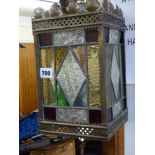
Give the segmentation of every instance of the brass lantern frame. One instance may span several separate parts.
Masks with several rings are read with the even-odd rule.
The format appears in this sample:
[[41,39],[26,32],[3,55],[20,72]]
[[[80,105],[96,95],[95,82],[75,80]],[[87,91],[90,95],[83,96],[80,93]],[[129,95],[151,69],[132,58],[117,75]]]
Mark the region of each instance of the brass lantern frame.
[[[32,19],[32,26],[35,43],[36,53],[37,76],[38,80],[39,94],[39,130],[43,133],[51,133],[61,135],[67,135],[72,137],[97,140],[107,141],[111,138],[118,128],[126,122],[128,118],[128,111],[126,101],[125,70],[125,54],[123,49],[122,58],[122,69],[123,79],[124,87],[123,85],[124,94],[125,98],[123,98],[124,102],[124,108],[122,112],[114,119],[109,121],[107,107],[108,107],[106,99],[106,88],[107,90],[106,81],[106,62],[105,57],[106,59],[105,48],[106,45],[105,40],[105,30],[104,32],[105,27],[121,31],[123,34],[125,30],[125,22],[124,18],[118,16],[108,12],[104,11],[104,12],[83,13],[72,15],[66,15],[58,17],[47,18],[43,19]],[[38,37],[39,34],[59,32],[71,30],[73,29],[74,31],[75,29],[80,30],[80,29],[84,30],[95,29],[99,31],[98,40],[99,52],[100,74],[101,72],[100,79],[101,91],[102,93],[101,98],[102,106],[101,111],[102,109],[102,122],[104,123],[98,124],[84,124],[76,123],[58,122],[50,120],[45,120],[44,117],[42,93],[40,75],[39,69],[40,65],[40,49]],[[91,109],[89,108],[81,108],[84,109]],[[124,42],[122,46],[124,49]],[[87,44],[89,43],[84,43]],[[52,47],[54,46],[49,46]]]

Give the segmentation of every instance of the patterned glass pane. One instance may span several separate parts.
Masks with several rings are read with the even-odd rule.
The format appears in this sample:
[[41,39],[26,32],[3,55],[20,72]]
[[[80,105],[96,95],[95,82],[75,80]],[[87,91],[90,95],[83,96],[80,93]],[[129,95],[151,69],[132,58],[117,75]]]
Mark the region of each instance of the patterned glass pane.
[[[55,93],[54,80],[54,75],[51,76],[53,76],[52,79],[42,79],[43,95],[43,103],[47,105],[51,104],[54,105],[55,105],[56,101]],[[54,73],[54,66],[53,62],[52,49],[48,48],[49,49],[41,49],[41,67],[44,68],[52,68],[53,71],[51,72]]]
[[113,118],[115,118],[121,113],[123,109],[122,104],[123,103],[119,102],[115,104],[114,104],[112,108],[113,114]]
[[88,116],[88,110],[80,109],[70,109],[72,108],[67,109],[57,108],[56,119],[58,121],[63,122],[78,123],[89,123]]
[[101,118],[102,120],[101,114],[101,110],[89,110],[89,122],[92,123],[98,124],[101,123]]
[[117,30],[110,29],[109,32],[109,43],[115,44],[119,44],[120,42],[121,32]]
[[76,44],[83,44],[84,42],[84,31],[82,30],[71,30],[73,31],[60,32],[54,33],[54,45],[57,46],[71,45]]
[[88,48],[88,70],[89,86],[89,106],[92,107],[99,107],[101,106],[100,91],[100,74],[99,57],[99,47],[96,45],[90,45],[86,48]]
[[113,54],[112,59],[111,74],[111,78],[115,94],[117,101],[120,97],[120,74],[119,59],[118,50],[118,46],[113,46]]
[[39,38],[40,46],[52,46],[52,34],[50,33],[46,33],[44,34],[39,34]]
[[56,109],[52,107],[44,107],[44,118],[48,120],[56,120]]
[[77,57],[79,62],[85,71],[86,71],[86,59],[85,61],[86,57],[85,48],[84,46],[75,46],[77,47],[73,47],[74,52],[76,56]]
[[86,33],[86,42],[89,42],[87,43],[92,42],[98,42],[98,31],[96,30],[87,30]]
[[74,104],[74,106],[81,107],[87,107],[88,106],[87,101],[87,89],[86,85],[87,87],[86,83],[85,81],[85,83],[80,91],[80,92]]
[[60,106],[69,106],[68,102],[65,96],[63,91],[57,81],[57,87],[56,91],[57,97],[57,105]]
[[70,105],[71,106],[75,105],[74,104],[75,99],[76,99],[83,84],[86,78],[85,78],[84,74],[81,69],[79,65],[72,52],[73,52],[71,48],[69,48],[68,51],[67,56],[66,54],[65,60],[64,60],[60,70],[57,76],[57,78],[63,90]]
[[56,71],[58,71],[62,62],[62,61],[64,58],[65,54],[67,50],[67,48],[63,47],[60,48],[60,47],[56,48],[55,47],[56,58],[55,62],[56,60]]

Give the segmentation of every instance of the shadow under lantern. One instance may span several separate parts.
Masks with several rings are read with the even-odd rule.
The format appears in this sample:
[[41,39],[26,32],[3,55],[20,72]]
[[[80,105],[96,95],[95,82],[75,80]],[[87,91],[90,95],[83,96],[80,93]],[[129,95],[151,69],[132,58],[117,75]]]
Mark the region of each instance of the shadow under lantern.
[[[35,41],[36,51],[38,83],[39,93],[39,130],[43,133],[50,133],[62,135],[67,135],[73,137],[79,137],[85,139],[101,140],[105,141],[109,140],[119,127],[127,121],[127,114],[125,78],[125,62],[124,39],[124,28],[125,30],[124,18],[105,11],[101,12],[98,11],[94,12],[87,12],[79,14],[69,15],[65,15],[57,17],[52,17],[40,19],[32,19],[33,32]],[[45,69],[51,69],[51,77],[40,78],[40,68]]]

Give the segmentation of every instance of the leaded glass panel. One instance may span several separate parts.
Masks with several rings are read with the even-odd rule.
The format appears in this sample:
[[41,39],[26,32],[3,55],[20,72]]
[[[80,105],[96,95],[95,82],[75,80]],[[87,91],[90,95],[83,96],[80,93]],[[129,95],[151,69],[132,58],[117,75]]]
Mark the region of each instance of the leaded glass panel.
[[86,41],[87,43],[92,42],[98,42],[98,31],[96,30],[87,30],[86,33]]
[[123,103],[119,102],[115,104],[114,104],[112,108],[113,114],[113,118],[115,118],[121,113],[123,109],[122,104]]
[[74,106],[77,107],[75,106],[80,107],[87,107],[88,106],[87,101],[87,95],[88,97],[87,92],[87,87],[86,82],[85,82],[81,90],[80,91],[80,92],[76,100],[75,101]]
[[100,81],[100,74],[99,57],[99,49],[98,45],[89,45],[87,46],[88,54],[88,72],[89,88],[89,106],[92,107],[100,107],[101,105],[101,101],[100,94],[101,96]]
[[65,47],[57,47],[56,49],[55,47],[55,51],[56,59],[55,57],[56,61],[55,59],[56,63],[56,71],[58,71],[62,62],[62,61],[64,58],[66,51],[67,53],[67,48]]
[[84,37],[85,39],[84,35],[85,37],[84,32],[84,30],[70,30],[72,31],[58,32],[54,33],[54,45],[57,46],[71,45],[84,44],[85,40]]
[[68,101],[70,105],[70,106],[74,106],[74,102],[77,97],[82,86],[86,78],[85,77],[83,72],[80,67],[78,62],[75,58],[75,56],[71,48],[68,48],[68,51],[63,61],[63,63],[61,67],[57,76],[57,79],[61,86]]
[[61,87],[57,81],[56,91],[57,99],[57,106],[69,106],[68,102],[66,98],[62,89],[61,88]]
[[52,34],[50,33],[46,33],[44,34],[39,34],[39,38],[40,46],[52,46]]
[[120,42],[121,32],[117,30],[110,29],[109,32],[109,43],[112,44],[119,44]]
[[44,79],[43,77],[42,81],[43,97],[43,103],[46,105],[55,105],[56,101],[55,93],[54,78],[54,70],[53,55],[52,49],[48,48],[46,49],[41,49],[41,68],[52,68],[52,72],[53,74],[52,78],[48,78]]
[[57,108],[56,115],[56,120],[62,122],[78,123],[89,123],[88,114],[88,110],[83,109],[79,109],[65,108],[67,109],[63,108]]
[[44,107],[44,118],[47,120],[56,120],[56,108],[50,107]]
[[111,74],[111,78],[115,94],[117,100],[121,99],[120,98],[120,72],[119,59],[118,46],[116,45],[117,46],[113,46],[113,54],[112,59]]
[[85,47],[83,46],[77,46],[75,47],[74,45],[73,50],[75,54],[78,59],[78,61],[81,65],[86,72],[86,56]]

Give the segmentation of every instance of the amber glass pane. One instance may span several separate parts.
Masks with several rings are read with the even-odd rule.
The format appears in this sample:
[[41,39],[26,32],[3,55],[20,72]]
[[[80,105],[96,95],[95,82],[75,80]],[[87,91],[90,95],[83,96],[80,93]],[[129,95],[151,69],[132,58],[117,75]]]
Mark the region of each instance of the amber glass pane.
[[86,33],[86,42],[89,42],[87,43],[92,42],[98,42],[98,31],[96,30],[87,30]]
[[49,49],[41,49],[41,67],[44,68],[52,68],[52,79],[42,79],[43,97],[43,102],[45,105],[49,105],[50,104],[54,105],[56,101],[55,93],[54,80],[54,66],[52,53],[52,49],[48,48]]
[[90,45],[86,48],[88,48],[88,70],[89,86],[89,106],[92,107],[99,107],[101,106],[100,91],[100,74],[99,57],[99,47],[96,45]]
[[59,48],[55,48],[56,58],[56,71],[60,70],[59,69],[65,54],[67,50],[67,48],[63,47]]
[[44,34],[39,34],[39,38],[40,46],[52,46],[52,34],[50,33],[46,33]]
[[86,71],[86,62],[85,57],[86,59],[85,47],[83,46],[75,46],[77,47],[73,47],[74,52],[76,56],[77,57],[79,62],[85,71]]
[[57,105],[60,106],[69,106],[68,102],[65,96],[63,91],[58,83],[57,82],[57,87],[56,91],[57,97]]
[[52,107],[44,107],[44,118],[48,120],[56,120],[56,109]]
[[101,117],[102,119],[101,114],[101,110],[89,110],[89,122],[92,123],[98,124],[101,123]]

